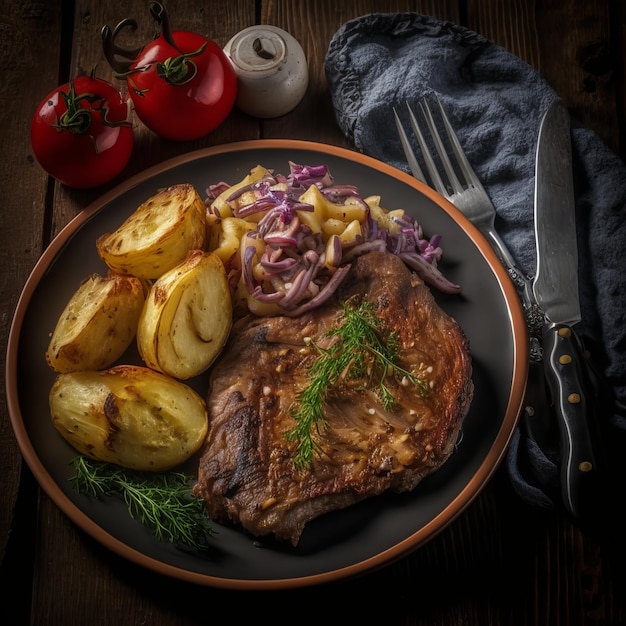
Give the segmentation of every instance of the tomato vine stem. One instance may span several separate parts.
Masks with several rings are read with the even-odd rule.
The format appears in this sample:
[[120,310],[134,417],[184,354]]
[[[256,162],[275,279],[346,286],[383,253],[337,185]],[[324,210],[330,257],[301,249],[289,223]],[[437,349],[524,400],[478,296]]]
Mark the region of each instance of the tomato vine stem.
[[[61,131],[65,130],[73,134],[78,135],[84,134],[91,128],[93,112],[95,111],[100,113],[103,124],[110,127],[129,125],[128,120],[122,120],[118,122],[113,121],[108,118],[109,109],[104,105],[105,99],[92,93],[86,93],[76,94],[74,81],[70,81],[68,92],[61,91],[60,93],[66,106],[66,110],[58,120],[58,124],[51,125]],[[80,102],[86,102],[90,104],[89,108],[82,107]]]
[[184,53],[176,57],[170,57],[163,62],[157,64],[157,72],[160,77],[174,85],[182,85],[191,81],[196,75],[198,70],[196,65],[191,58],[202,54],[206,48],[207,41],[196,51],[191,53]]
[[[161,35],[166,42],[179,52],[179,56],[171,56],[164,61],[155,64],[158,75],[172,85],[183,85],[191,81],[197,74],[198,70],[197,66],[191,59],[202,54],[207,47],[208,41],[204,42],[200,48],[194,52],[184,52],[176,45],[168,12],[160,2],[150,2],[150,12],[155,21],[159,24]],[[127,18],[118,23],[113,32],[108,26],[104,26],[101,30],[104,54],[109,64],[116,72],[116,78],[121,79],[127,78],[133,73],[147,70],[152,65],[131,67],[137,60],[143,48],[135,49],[128,49],[118,45],[116,41],[121,31],[126,28],[137,29],[137,21]],[[135,89],[136,93],[141,96],[145,95],[142,91]]]

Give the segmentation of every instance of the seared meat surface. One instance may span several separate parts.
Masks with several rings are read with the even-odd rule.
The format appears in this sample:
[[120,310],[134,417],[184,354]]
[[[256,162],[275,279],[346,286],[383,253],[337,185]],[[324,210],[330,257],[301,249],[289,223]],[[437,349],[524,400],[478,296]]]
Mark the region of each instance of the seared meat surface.
[[[233,329],[231,338],[212,372],[208,398],[209,430],[202,454],[196,491],[206,502],[208,514],[215,522],[238,524],[255,536],[271,535],[297,545],[306,523],[318,516],[390,490],[398,493],[412,490],[426,476],[440,468],[452,452],[472,398],[473,390],[468,342],[458,324],[438,307],[428,287],[396,257],[390,253],[370,253],[355,260],[350,274],[331,301],[321,307],[299,317],[248,318]],[[310,366],[317,353],[307,345],[307,337],[324,347],[328,342],[328,330],[342,324],[342,303],[354,297],[373,302],[383,332],[395,332],[399,343],[400,366],[429,383],[425,396],[417,385],[389,382],[397,403],[386,410],[376,392],[353,382],[335,385],[327,396],[324,409],[326,425],[314,434],[319,450],[310,466],[299,469],[294,462],[294,443],[285,436],[294,426],[293,411],[300,393],[310,382]]]

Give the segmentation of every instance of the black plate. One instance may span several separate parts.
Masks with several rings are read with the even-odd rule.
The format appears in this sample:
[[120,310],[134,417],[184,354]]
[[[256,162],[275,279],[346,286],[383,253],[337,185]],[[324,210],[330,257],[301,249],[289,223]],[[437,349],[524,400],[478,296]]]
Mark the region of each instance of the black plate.
[[[478,494],[499,465],[517,421],[526,382],[527,344],[523,316],[515,290],[485,239],[454,207],[431,190],[400,171],[350,150],[301,141],[269,140],[232,144],[191,153],[156,166],[115,188],[72,220],[44,253],[26,283],[15,314],[9,338],[6,380],[10,415],[22,454],[43,489],[68,517],[106,547],[132,561],[169,576],[209,586],[241,589],[284,588],[316,584],[359,574],[391,562],[424,544],[458,516]],[[386,209],[404,208],[419,220],[427,235],[442,234],[444,274],[464,288],[459,296],[436,295],[441,306],[459,322],[469,339],[474,369],[475,397],[456,451],[442,469],[422,483],[410,494],[381,496],[313,521],[305,530],[298,549],[265,541],[262,547],[243,532],[218,525],[213,549],[203,555],[156,541],[140,523],[132,520],[118,500],[99,501],[76,493],[67,481],[72,474],[69,463],[76,453],[56,432],[48,418],[48,392],[55,377],[43,358],[53,329],[68,300],[86,275],[107,272],[95,249],[95,240],[102,234],[116,229],[129,214],[160,187],[190,181],[202,195],[209,184],[220,181],[236,184],[257,164],[288,174],[288,161],[309,165],[328,164],[336,182],[357,185],[362,195],[380,195]],[[203,394],[207,380],[199,376],[192,385]],[[138,362],[136,352],[131,350],[125,362]]]

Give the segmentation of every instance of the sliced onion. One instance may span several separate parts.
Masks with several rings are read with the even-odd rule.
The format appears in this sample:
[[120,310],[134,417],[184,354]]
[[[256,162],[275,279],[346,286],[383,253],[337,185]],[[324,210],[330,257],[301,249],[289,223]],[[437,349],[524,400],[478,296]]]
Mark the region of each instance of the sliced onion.
[[[237,208],[237,217],[245,218],[253,214],[264,213],[258,221],[257,230],[249,233],[241,240],[240,269],[233,264],[232,273],[238,272],[252,297],[262,303],[277,303],[284,313],[293,316],[311,310],[327,300],[346,276],[352,261],[359,256],[374,251],[388,251],[398,256],[428,284],[445,293],[458,293],[461,288],[444,277],[437,265],[442,256],[439,234],[426,239],[420,224],[405,213],[393,216],[393,233],[382,227],[372,215],[368,205],[354,185],[335,185],[327,165],[309,166],[289,162],[290,176],[269,175],[260,180],[237,189],[227,198],[228,202],[239,199],[247,192],[251,192],[254,200]],[[339,204],[363,206],[365,219],[361,222],[362,238],[348,249],[338,235],[332,235],[326,242],[298,218],[298,211],[314,211],[312,204],[301,202],[299,197],[314,184],[329,201]],[[223,193],[225,182],[210,186],[207,192],[210,198]]]
[[314,309],[328,300],[334,293],[348,273],[352,265],[348,264],[349,265],[343,265],[337,269],[321,291],[313,298],[305,302],[295,309],[286,312],[285,314],[290,317],[296,317],[304,313]]

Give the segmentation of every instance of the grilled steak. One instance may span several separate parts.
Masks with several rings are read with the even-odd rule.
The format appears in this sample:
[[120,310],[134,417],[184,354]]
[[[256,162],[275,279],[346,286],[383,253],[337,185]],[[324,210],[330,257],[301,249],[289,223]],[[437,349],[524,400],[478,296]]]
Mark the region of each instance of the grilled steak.
[[[439,469],[451,454],[473,395],[468,341],[457,323],[438,307],[428,287],[395,256],[389,253],[369,253],[356,260],[349,275],[330,302],[297,318],[283,316],[248,319],[233,330],[230,340],[212,372],[208,400],[210,427],[200,461],[196,494],[204,498],[209,516],[216,522],[238,524],[255,536],[271,535],[297,545],[306,523],[323,514],[386,491],[405,492],[413,489],[424,477]],[[429,390],[425,396],[415,384],[388,383],[397,401],[391,410],[386,409],[375,391],[358,384],[337,384],[329,391],[324,405],[325,427],[314,433],[319,449],[311,464],[299,470],[294,461],[294,443],[285,434],[294,427],[293,410],[300,392],[310,384],[310,366],[318,353],[308,347],[307,337],[324,346],[330,329],[342,325],[342,303],[358,297],[373,303],[383,331],[397,334],[401,367],[428,382]]]

